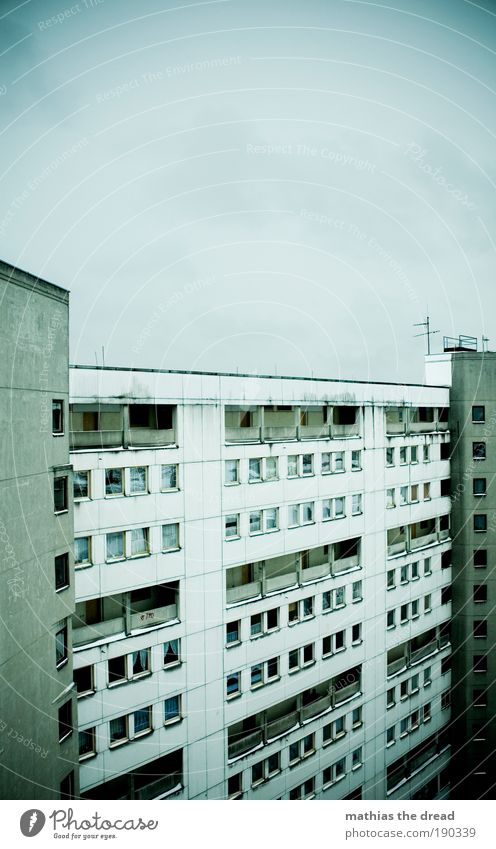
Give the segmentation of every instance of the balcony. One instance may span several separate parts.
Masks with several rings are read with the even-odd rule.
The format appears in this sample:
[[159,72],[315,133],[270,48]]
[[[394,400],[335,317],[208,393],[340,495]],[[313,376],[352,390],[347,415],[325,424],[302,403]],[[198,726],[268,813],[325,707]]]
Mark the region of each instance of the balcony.
[[360,436],[359,408],[352,406],[335,406],[333,410],[331,430],[332,438],[354,438]]
[[110,637],[125,631],[125,594],[120,594],[113,596],[108,596],[77,603],[75,612],[72,619],[73,644],[75,647]]
[[411,651],[410,656],[410,665],[417,663],[438,650],[438,644],[437,640],[434,640],[417,649]]
[[348,700],[357,694],[361,692],[361,685],[360,680],[358,680],[340,688],[339,691],[336,687],[334,698],[334,706],[337,706],[342,703]]
[[271,740],[288,732],[299,724],[299,716],[298,711],[293,711],[283,716],[269,721],[266,723],[266,734],[267,740]]
[[70,450],[93,449],[104,449],[124,446],[124,435],[122,430],[75,431],[70,431]]
[[330,708],[332,703],[330,695],[325,695],[302,707],[300,713],[302,723],[321,714],[326,712]]
[[301,575],[301,579],[302,583],[314,581],[327,576],[330,574],[330,564],[328,560],[326,560],[321,563],[302,568]]
[[225,442],[231,444],[242,443],[257,443],[261,441],[261,430],[257,425],[252,427],[226,427],[225,432]]
[[176,789],[181,789],[183,785],[183,779],[181,771],[177,773],[163,776],[147,784],[140,788],[135,789],[134,796],[134,800],[150,800],[157,799],[167,794]]
[[262,585],[261,581],[253,581],[248,583],[226,588],[226,599],[228,604],[240,602],[259,597],[262,593]]
[[288,441],[293,441],[297,439],[297,429],[296,425],[290,425],[286,426],[265,426],[263,430],[263,441],[267,442]]
[[256,748],[263,743],[263,733],[262,729],[258,729],[251,732],[242,737],[229,741],[228,746],[228,758],[233,759],[247,753]]
[[124,631],[124,620],[122,616],[117,618],[86,625],[76,618],[73,619],[73,628],[72,632],[73,638],[73,647],[79,646],[116,635]]
[[131,630],[163,624],[170,621],[178,619],[178,606],[175,604],[166,606],[132,614],[130,618]]
[[183,753],[181,749],[158,758],[115,778],[91,788],[81,794],[81,799],[98,800],[149,800],[162,798],[176,790],[180,790],[183,785]]
[[336,575],[359,567],[360,563],[360,559],[358,554],[347,557],[340,558],[333,561],[332,566],[332,574]]
[[124,440],[129,448],[175,445],[176,441],[174,429],[152,429],[135,427],[137,428],[129,428],[125,433]]

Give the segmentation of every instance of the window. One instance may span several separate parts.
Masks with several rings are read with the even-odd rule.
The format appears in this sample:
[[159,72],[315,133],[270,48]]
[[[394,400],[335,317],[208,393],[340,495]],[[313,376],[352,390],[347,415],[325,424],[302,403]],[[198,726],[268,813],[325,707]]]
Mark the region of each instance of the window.
[[352,515],[357,515],[362,513],[362,494],[357,494],[352,496]]
[[408,582],[409,578],[408,577],[408,565],[406,564],[400,567],[400,583],[404,584]]
[[162,551],[165,552],[179,549],[179,524],[177,523],[162,525]]
[[75,500],[90,498],[90,486],[89,482],[90,476],[90,471],[73,471],[73,496]]
[[95,727],[93,727],[79,732],[79,758],[80,760],[96,754],[95,741]]
[[352,712],[352,726],[354,730],[362,725],[362,707],[357,707]]
[[62,780],[60,783],[60,799],[65,800],[76,798],[74,796],[74,770],[71,770]]
[[473,442],[472,445],[473,450],[472,455],[474,460],[486,460],[486,442]]
[[[161,491],[174,490],[178,488],[178,465],[176,464],[161,465]],[[236,465],[236,473],[237,471],[237,461],[226,461],[229,462],[234,462]]]
[[262,511],[258,511],[252,512],[251,511],[249,521],[249,534],[262,533]]
[[479,549],[473,552],[473,563],[475,568],[487,568],[487,549]]
[[58,709],[58,725],[59,743],[71,736],[73,731],[72,724],[72,701],[68,700]]
[[387,571],[387,589],[391,589],[395,588],[396,585],[395,580],[395,570],[393,569]]
[[142,649],[131,653],[131,678],[139,677],[150,672],[150,654],[149,649]]
[[151,722],[151,706],[134,711],[133,715],[134,725],[134,737],[149,733],[152,729]]
[[387,611],[387,617],[386,626],[387,628],[391,628],[395,627],[395,609],[390,609],[392,610]]
[[423,447],[423,462],[429,462],[430,460],[430,447],[428,444],[424,444]]
[[274,608],[265,612],[265,629],[267,632],[272,631],[278,629],[279,625],[279,608]]
[[168,667],[176,665],[180,663],[180,643],[179,639],[174,639],[168,641],[163,644],[163,663],[164,667]]
[[432,573],[431,564],[431,558],[425,558],[424,561],[423,570],[424,576],[430,575]]
[[181,697],[177,695],[164,700],[164,720],[165,724],[178,721],[181,717]]
[[73,671],[74,682],[76,686],[77,695],[78,699],[95,692],[93,680],[93,668],[92,664],[87,666],[78,668]]
[[288,659],[288,666],[290,672],[299,669],[300,664],[299,657],[299,651],[300,650],[296,649],[289,652]]
[[127,681],[126,655],[122,655],[108,660],[108,678],[109,686],[125,682]]
[[131,495],[144,494],[147,492],[147,467],[131,467],[129,470],[129,491]]
[[274,480],[278,479],[278,457],[269,457],[265,459],[265,481]]
[[64,623],[55,633],[55,644],[56,666],[58,668],[65,664],[68,658],[67,631],[67,623]]
[[361,470],[361,450],[353,450],[351,453],[351,471]]
[[68,507],[67,494],[67,484],[68,480],[67,476],[54,477],[54,512],[57,513],[67,511]]
[[[444,710],[449,708],[451,704],[451,695],[449,690],[441,694],[441,710]],[[479,705],[474,705],[474,707]]]
[[52,400],[52,431],[53,435],[60,435],[64,433],[64,404],[63,400]]
[[451,656],[450,656],[443,658],[441,662],[441,675],[444,675],[448,673],[451,669]]
[[148,538],[149,532],[148,528],[132,529],[130,533],[131,551],[131,557],[137,557],[147,555],[149,554],[149,543]]
[[341,779],[345,776],[345,758],[341,758],[341,759],[331,766],[323,770],[323,783],[324,787],[336,782]]
[[360,767],[362,764],[362,748],[360,747],[352,752],[352,769],[356,769]]
[[473,494],[476,496],[481,496],[486,494],[486,478],[473,478]]
[[396,702],[395,693],[395,687],[388,689],[386,695],[386,708],[389,709],[395,706]]
[[411,491],[410,498],[412,503],[414,503],[418,502],[418,484],[417,486],[416,484],[411,486]]
[[353,582],[352,587],[352,601],[357,602],[362,600],[362,580]]
[[431,666],[427,667],[423,670],[423,686],[426,687],[430,686],[432,682],[431,671]]
[[362,627],[361,622],[352,626],[352,644],[356,645],[362,642]]
[[124,559],[125,555],[125,547],[124,532],[121,531],[106,534],[106,557],[107,561]]
[[55,575],[55,589],[57,592],[69,587],[69,556],[67,552],[54,557]]
[[128,716],[121,716],[121,717],[111,720],[109,724],[110,740],[110,746],[116,746],[125,742],[129,739],[128,730]]
[[431,594],[429,594],[424,597],[424,613],[427,613],[431,611]]
[[225,517],[225,535],[226,539],[239,537],[239,514],[232,514]]
[[321,474],[329,474],[331,471],[331,455],[328,451],[321,454]]
[[278,508],[267,508],[264,512],[265,531],[278,530]]
[[90,537],[82,537],[74,539],[74,560],[76,566],[85,565],[91,563],[90,544]]
[[391,509],[395,507],[395,489],[393,488],[388,488],[386,491],[386,507],[387,509]]
[[333,458],[333,472],[345,472],[345,461],[344,452],[340,451],[341,452],[334,452],[332,456]]
[[322,595],[322,612],[326,612],[330,610],[331,610],[331,591],[325,591]]
[[418,462],[418,450],[417,446],[413,445],[412,444],[410,451],[410,461],[413,465],[414,464]]
[[314,597],[309,597],[302,600],[302,605],[303,609],[302,618],[308,618],[314,615]]
[[261,663],[258,663],[251,667],[251,673],[250,677],[251,687],[253,688],[263,684],[263,667]]
[[302,524],[308,524],[313,522],[314,518],[314,502],[307,502],[302,504]]
[[314,643],[308,644],[303,647],[303,659],[302,664],[303,666],[311,664],[314,662]]
[[123,471],[120,467],[116,469],[105,469],[105,496],[123,495]]
[[236,460],[225,460],[225,474],[224,481],[226,485],[232,484],[239,483],[239,461],[235,459]]
[[228,799],[238,798],[242,796],[242,772],[229,776],[228,781]]
[[288,455],[287,462],[287,477],[294,477],[298,476],[298,459],[297,455]]
[[400,464],[406,464],[407,462],[407,447],[403,446],[401,447],[400,448]]
[[477,405],[472,406],[472,423],[478,423],[485,422],[485,406]]
[[[473,707],[478,708],[487,707],[487,692],[482,689],[473,689]],[[448,694],[449,697],[449,691]]]
[[305,476],[313,475],[313,454],[302,454],[302,475]]
[[250,483],[257,482],[262,480],[261,465],[261,458],[250,458],[249,461],[249,472],[248,479]]
[[386,736],[386,745],[388,746],[394,744],[395,740],[395,727],[394,725],[388,728],[387,727]]
[[482,603],[487,602],[487,585],[483,584],[473,585],[473,599],[474,603]]
[[430,492],[430,484],[431,483],[427,482],[423,484],[423,500],[426,501],[430,500],[431,497]]
[[227,697],[240,694],[241,690],[241,673],[238,671],[231,674],[227,676],[226,685],[226,693]]
[[393,466],[394,464],[394,448],[390,447],[386,447],[386,466]]
[[306,502],[302,504],[290,505],[288,508],[288,527],[296,527],[302,525],[314,523],[314,502]]
[[408,503],[408,486],[401,486],[400,489],[400,505],[407,505]]
[[473,524],[474,532],[487,532],[487,514],[474,514],[473,519]]
[[415,580],[419,579],[420,575],[419,574],[419,563],[414,561],[411,565],[411,580]]
[[474,673],[487,673],[488,670],[487,665],[487,655],[474,655],[473,660],[473,669]]
[[476,620],[473,624],[473,634],[474,638],[479,639],[483,639],[487,638],[487,620]]
[[400,623],[404,623],[408,621],[408,604],[402,604],[400,608]]
[[419,614],[419,600],[417,599],[412,601],[411,606],[411,619],[418,618]]

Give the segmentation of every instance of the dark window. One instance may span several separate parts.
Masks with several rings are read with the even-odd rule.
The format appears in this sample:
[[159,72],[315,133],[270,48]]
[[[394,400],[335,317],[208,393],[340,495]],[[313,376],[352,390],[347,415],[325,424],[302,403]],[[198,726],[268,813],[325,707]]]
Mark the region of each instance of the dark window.
[[473,478],[473,495],[486,495],[486,478]]
[[67,799],[74,799],[74,771],[72,771],[60,782],[60,797],[62,800]]
[[74,499],[89,498],[89,471],[74,471],[73,476],[73,495]]
[[239,636],[240,621],[234,621],[226,625],[226,642],[228,645],[239,641],[240,637]]
[[449,497],[451,494],[451,483],[450,479],[444,479],[442,480],[441,481],[441,489],[440,493],[442,497]]
[[62,477],[56,477],[54,480],[54,511],[59,512],[67,510],[67,475]]
[[56,666],[58,667],[67,661],[68,656],[67,635],[67,625],[66,623],[55,632],[55,637]]
[[238,794],[242,792],[242,773],[240,773],[233,775],[228,778],[228,797]]
[[73,729],[72,726],[72,701],[69,700],[59,708],[58,713],[59,743],[72,734]]
[[441,422],[448,422],[449,413],[449,409],[445,407],[441,408],[439,408],[438,413],[438,421]]
[[447,673],[451,670],[451,656],[450,656],[443,658],[441,662],[441,674],[443,675]]
[[346,425],[351,425],[355,424],[357,416],[357,408],[350,406],[341,406],[333,408],[333,420],[335,424]]
[[443,442],[440,446],[440,459],[443,460],[448,460],[450,457],[450,443],[448,442]]
[[95,754],[95,727],[79,732],[79,755],[81,758],[91,754]]
[[484,583],[480,585],[473,585],[473,601],[477,603],[482,603],[487,601],[487,587]]
[[52,400],[52,430],[53,434],[62,434],[64,431],[64,417],[63,413],[64,409],[64,402],[61,400]]
[[473,519],[473,525],[474,531],[479,532],[483,532],[487,530],[487,514],[474,514]]
[[487,620],[476,620],[473,624],[473,636],[476,638],[487,638]]
[[279,611],[278,608],[267,610],[266,616],[266,620],[267,630],[272,630],[278,628],[278,615]]
[[93,679],[93,667],[90,665],[78,669],[74,669],[73,675],[77,693],[80,695],[88,694],[94,692]]
[[473,450],[473,459],[480,460],[486,460],[486,442],[472,442]]
[[68,553],[64,553],[55,557],[54,564],[55,562],[55,587],[56,591],[64,589],[69,586],[69,557]]
[[473,689],[473,707],[485,707],[487,704],[487,695],[485,689]]
[[129,406],[129,422],[131,428],[171,429],[173,425],[172,420],[172,415],[173,407],[166,405],[157,405],[133,404]]
[[472,422],[476,423],[485,422],[485,406],[477,405],[472,407]]
[[451,602],[452,596],[451,590],[451,586],[446,586],[448,587],[443,587],[441,590],[441,604],[446,604],[450,602]]
[[449,568],[451,565],[451,557],[452,553],[449,549],[448,551],[443,552],[441,556],[441,567],[442,569]]
[[487,655],[474,655],[473,660],[473,666],[474,672],[483,673],[487,672]]
[[109,684],[115,683],[127,680],[126,669],[126,656],[124,655],[109,660],[108,663]]
[[98,411],[83,411],[83,431],[97,431],[99,428],[99,415]]
[[487,549],[479,549],[474,551],[473,558],[474,567],[478,567],[482,568],[487,566]]

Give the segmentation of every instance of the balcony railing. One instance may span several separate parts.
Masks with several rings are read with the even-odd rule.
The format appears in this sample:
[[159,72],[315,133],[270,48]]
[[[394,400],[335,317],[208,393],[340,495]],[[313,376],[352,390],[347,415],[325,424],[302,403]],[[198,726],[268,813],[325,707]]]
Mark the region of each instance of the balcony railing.
[[331,430],[329,424],[323,424],[319,425],[300,425],[298,429],[298,438],[302,440],[309,439],[329,439],[331,436]]
[[410,658],[410,663],[412,664],[418,662],[424,658],[432,654],[437,651],[438,647],[437,639],[415,650],[411,651]]
[[284,441],[288,440],[292,441],[297,439],[297,430],[296,425],[288,425],[284,426],[265,426],[263,430],[263,440],[268,442],[273,441]]
[[265,592],[272,592],[287,588],[298,583],[298,577],[296,572],[292,571],[284,574],[266,578],[265,583]]
[[360,426],[358,422],[353,424],[331,424],[331,434],[333,439],[339,438],[343,438],[358,437],[360,434]]
[[118,430],[110,430],[106,431],[102,430],[90,431],[70,431],[70,450],[119,447],[124,444],[124,438],[123,429]]
[[331,706],[331,695],[325,695],[302,707],[300,713],[300,717],[302,722],[317,716],[328,710]]
[[360,565],[359,556],[358,554],[356,555],[352,555],[348,557],[336,559],[332,564],[332,574],[338,574],[356,568]]
[[225,439],[227,443],[238,443],[261,442],[261,430],[259,426],[254,426],[252,427],[226,427],[225,434]]
[[273,739],[280,735],[288,732],[297,725],[299,724],[299,719],[297,710],[283,716],[267,722],[266,729],[266,736],[268,740]]
[[168,445],[175,444],[175,433],[174,429],[163,429],[143,428],[135,427],[126,431],[125,436],[126,443],[131,447],[142,447],[162,445]]
[[250,599],[258,596],[262,594],[262,585],[261,580],[226,589],[226,595],[227,603],[230,604]]
[[412,538],[410,542],[410,548],[412,551],[422,547],[436,543],[438,540],[437,533],[438,532],[434,531],[419,537]]
[[178,618],[178,608],[176,604],[166,606],[145,611],[135,613],[131,615],[131,629],[136,629],[149,627],[167,622]]
[[235,758],[244,754],[255,748],[259,745],[263,743],[263,734],[262,729],[258,729],[247,734],[241,738],[229,742],[228,747],[228,756],[230,759]]
[[344,687],[334,690],[334,706],[335,706],[349,699],[356,694],[360,692],[361,684],[359,680],[357,680],[349,684]]
[[139,800],[151,800],[170,792],[176,788],[180,789],[183,784],[182,774],[178,772],[179,773],[162,776],[139,789],[135,789],[134,794],[134,799]]
[[387,667],[387,675],[390,676],[395,674],[401,670],[407,667],[407,658],[404,656],[390,662]]
[[302,569],[301,575],[301,579],[303,583],[320,579],[318,578],[324,577],[330,574],[330,565],[328,561],[326,561],[320,564],[307,567]]
[[118,617],[113,619],[103,621],[98,623],[85,625],[78,625],[76,620],[73,625],[73,645],[77,646],[112,636],[124,631],[125,626],[123,617]]
[[390,421],[386,421],[386,433],[390,435],[394,435],[405,434],[406,430],[406,422]]

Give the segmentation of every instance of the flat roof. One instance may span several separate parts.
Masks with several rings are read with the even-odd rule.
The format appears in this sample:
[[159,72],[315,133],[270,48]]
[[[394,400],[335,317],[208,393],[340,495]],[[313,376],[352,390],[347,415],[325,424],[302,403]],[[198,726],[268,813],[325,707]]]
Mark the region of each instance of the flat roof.
[[3,279],[10,283],[23,287],[32,291],[36,291],[66,302],[69,300],[69,290],[57,284],[53,283],[0,259],[0,279]]
[[68,368],[75,369],[98,371],[120,371],[125,372],[188,375],[244,378],[301,381],[369,385],[385,386],[444,388],[438,384],[413,383],[336,378],[331,378],[285,375],[260,374],[256,373],[230,372],[207,371],[174,369],[162,369],[127,367],[77,364],[70,364]]

